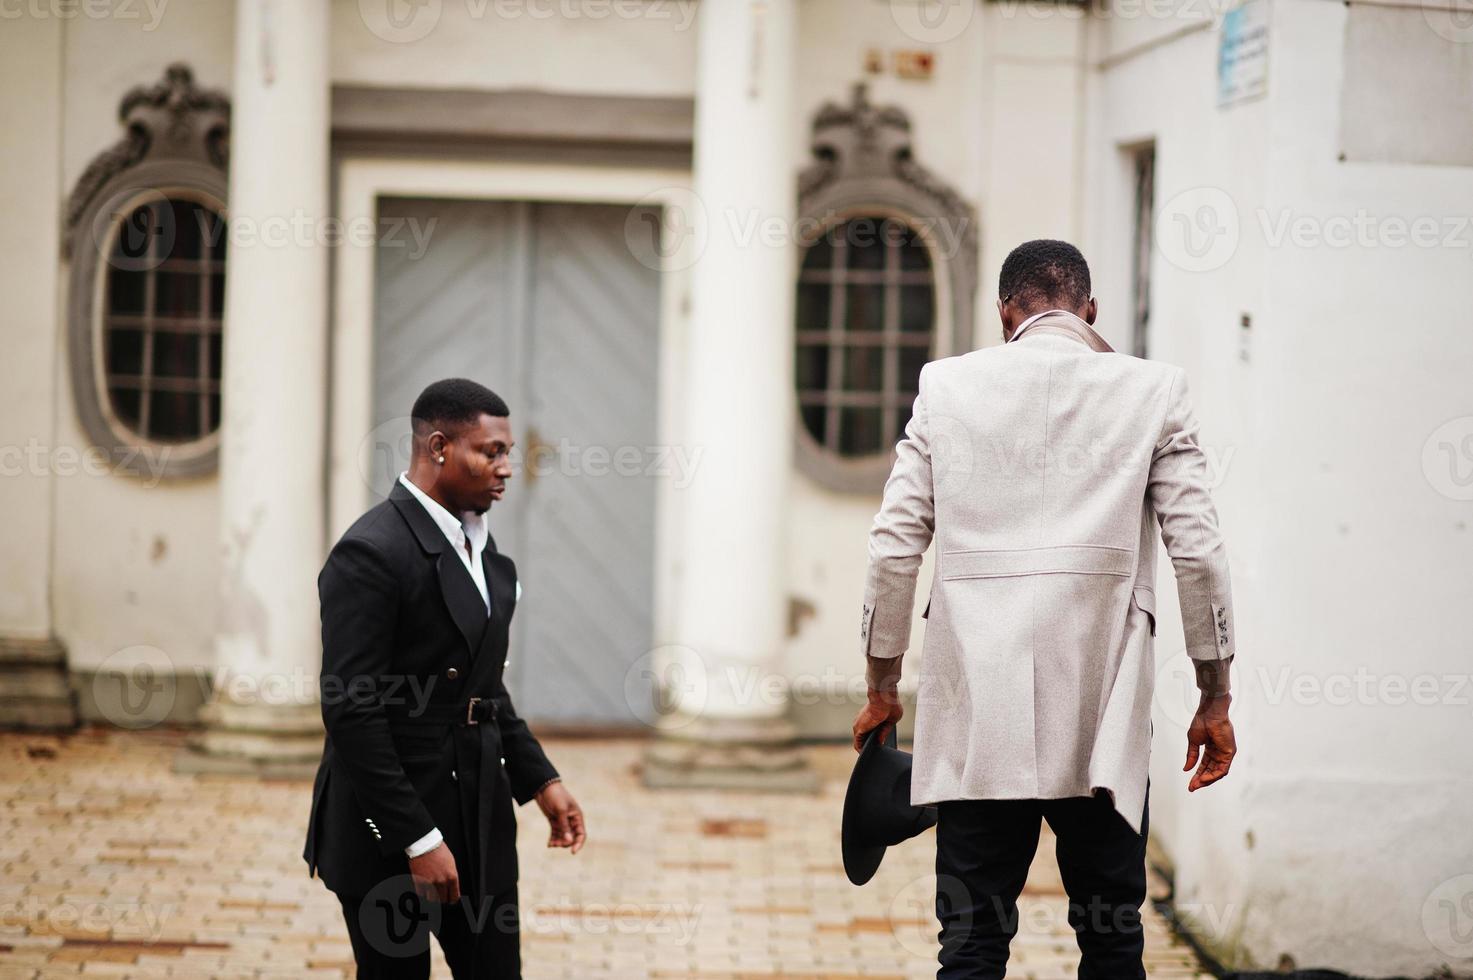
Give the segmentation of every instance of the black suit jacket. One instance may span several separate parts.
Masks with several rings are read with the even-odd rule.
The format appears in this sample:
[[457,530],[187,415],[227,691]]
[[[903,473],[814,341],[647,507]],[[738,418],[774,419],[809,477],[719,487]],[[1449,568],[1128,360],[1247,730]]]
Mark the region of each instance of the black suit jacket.
[[[525,803],[557,773],[525,723],[517,716],[503,682],[517,579],[514,563],[488,542],[483,558],[491,606],[490,616],[465,565],[421,503],[398,482],[387,499],[361,517],[333,548],[319,577],[323,651],[320,697],[327,738],[314,786],[304,859],[333,892],[362,896],[384,879],[409,872],[404,849],[438,826],[455,858],[463,892],[476,896],[506,891],[517,879],[513,801]],[[472,712],[481,722],[466,724],[472,698],[482,699]]]

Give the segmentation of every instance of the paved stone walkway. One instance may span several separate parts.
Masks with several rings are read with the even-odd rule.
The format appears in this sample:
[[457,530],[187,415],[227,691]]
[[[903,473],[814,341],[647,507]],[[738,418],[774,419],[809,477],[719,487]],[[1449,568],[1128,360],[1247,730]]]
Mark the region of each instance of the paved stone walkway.
[[[640,742],[550,740],[546,747],[588,815],[591,843],[577,856],[544,848],[546,825],[534,806],[521,810],[525,976],[582,980],[657,978],[917,978],[934,976],[936,927],[932,916],[931,833],[891,851],[875,880],[860,890],[843,879],[838,848],[838,822],[852,752],[842,745],[815,749],[811,755],[826,777],[823,794],[812,797],[644,790],[637,777]],[[170,764],[183,736],[165,731],[130,733],[93,729],[67,738],[0,734],[0,978],[93,975],[140,977],[351,977],[351,954],[335,902],[299,859],[310,794],[309,784],[174,774]],[[1024,899],[1010,978],[1072,978],[1077,959],[1046,828]],[[1152,978],[1206,977],[1153,913],[1148,924],[1148,963]],[[448,976],[436,946],[436,977]]]

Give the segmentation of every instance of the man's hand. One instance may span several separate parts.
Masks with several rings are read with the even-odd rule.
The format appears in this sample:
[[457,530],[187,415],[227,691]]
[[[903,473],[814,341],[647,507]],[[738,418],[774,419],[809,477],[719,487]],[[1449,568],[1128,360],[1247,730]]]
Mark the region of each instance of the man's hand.
[[460,890],[458,873],[453,855],[447,845],[442,843],[424,854],[409,859],[409,867],[415,890],[422,899],[444,903],[454,903],[460,900]]
[[854,747],[857,752],[861,750],[866,736],[873,729],[882,728],[877,736],[882,740],[889,736],[884,727],[896,724],[903,716],[903,708],[896,694],[885,694],[871,690],[868,701],[859,713],[853,725]]
[[1227,775],[1236,752],[1235,732],[1227,711],[1232,696],[1223,695],[1216,697],[1203,697],[1187,732],[1188,750],[1183,772],[1191,771],[1201,757],[1200,766],[1191,778],[1188,788],[1192,792],[1217,781]]
[[551,828],[548,846],[568,848],[575,854],[581,849],[587,839],[583,814],[580,807],[560,781],[551,783],[536,794],[536,802],[548,820]]

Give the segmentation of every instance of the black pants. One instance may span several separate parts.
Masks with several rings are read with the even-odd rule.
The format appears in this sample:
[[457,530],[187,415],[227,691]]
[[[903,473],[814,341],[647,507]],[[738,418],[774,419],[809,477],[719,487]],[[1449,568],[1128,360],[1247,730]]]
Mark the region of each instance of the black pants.
[[1082,952],[1079,980],[1145,980],[1140,909],[1146,898],[1145,858],[1147,825],[1143,816],[1141,834],[1136,834],[1102,791],[1093,796],[1050,800],[989,800],[944,802],[938,805],[937,850],[937,915],[941,925],[940,980],[1000,980],[1004,977],[1010,942],[1018,930],[1017,902],[1038,844],[1042,818],[1047,820],[1057,839],[1057,861],[1069,900],[1068,918]]
[[412,980],[431,976],[430,934],[436,936],[455,980],[473,979],[520,980],[519,915],[516,888],[480,903],[466,896],[456,904],[424,903],[411,891],[402,889],[405,879],[395,879],[366,896],[339,896],[356,963],[358,980]]

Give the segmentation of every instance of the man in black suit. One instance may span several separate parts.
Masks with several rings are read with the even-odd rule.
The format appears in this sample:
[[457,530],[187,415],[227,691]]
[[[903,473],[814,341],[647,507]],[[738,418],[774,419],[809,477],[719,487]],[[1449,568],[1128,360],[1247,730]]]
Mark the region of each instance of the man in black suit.
[[535,798],[552,826],[548,846],[580,851],[585,839],[584,817],[524,721],[517,716],[503,682],[510,623],[520,588],[512,560],[498,553],[486,527],[485,513],[505,492],[513,443],[505,401],[476,382],[452,378],[428,386],[413,406],[413,461],[386,499],[363,515],[334,546],[319,577],[323,649],[321,703],[327,734],[315,785],[304,857],[342,904],[360,978],[430,976],[429,934],[436,935],[454,977],[520,977],[514,801],[522,805]]

